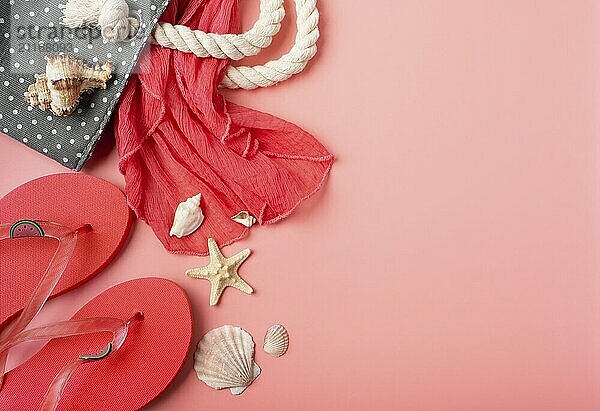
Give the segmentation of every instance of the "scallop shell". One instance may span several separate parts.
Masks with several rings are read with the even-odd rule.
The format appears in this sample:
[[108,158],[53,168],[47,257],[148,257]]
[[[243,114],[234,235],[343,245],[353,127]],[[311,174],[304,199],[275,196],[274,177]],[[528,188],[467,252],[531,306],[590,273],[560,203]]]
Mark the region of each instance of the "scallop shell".
[[261,372],[260,368],[254,361],[254,343],[250,334],[238,327],[226,325],[212,330],[206,334],[198,344],[195,356],[195,362],[194,367],[199,379],[212,388],[217,389],[229,388],[233,395],[239,395],[248,387]]
[[198,195],[189,198],[185,201],[179,204],[176,210],[172,227],[170,231],[170,236],[176,236],[179,238],[189,235],[199,228],[205,218],[200,207],[201,194],[196,194]]
[[101,66],[89,67],[82,61],[71,56],[61,55],[46,56],[46,74],[35,75],[36,81],[28,87],[28,91],[24,93],[25,100],[31,107],[38,107],[44,111],[49,109],[58,116],[65,116],[71,114],[76,108],[83,94],[91,92],[98,88],[104,89],[113,69],[112,62],[107,62]]
[[283,355],[287,350],[289,346],[289,335],[286,329],[281,325],[277,324],[272,326],[268,329],[264,339],[263,350],[272,356],[279,357]]
[[236,216],[231,217],[232,220],[249,228],[250,227],[257,222],[256,218],[253,216],[247,211],[240,211],[240,212],[235,215]]

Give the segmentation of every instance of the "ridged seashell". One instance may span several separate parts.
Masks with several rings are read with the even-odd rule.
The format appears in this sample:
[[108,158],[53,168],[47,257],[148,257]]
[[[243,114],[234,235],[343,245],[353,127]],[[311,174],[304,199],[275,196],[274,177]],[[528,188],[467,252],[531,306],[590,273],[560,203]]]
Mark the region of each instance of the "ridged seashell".
[[239,223],[247,227],[251,227],[257,221],[255,217],[251,215],[248,211],[242,211],[235,215],[235,216],[231,217],[234,221]]
[[179,238],[189,235],[199,228],[205,218],[200,207],[201,194],[196,194],[198,195],[189,198],[185,201],[179,204],[175,212],[174,221],[170,232],[170,236],[176,236]]
[[254,361],[254,343],[250,334],[238,327],[226,325],[209,331],[199,342],[196,350],[194,367],[199,379],[212,388],[217,389],[229,388],[233,395],[239,395],[248,387],[261,372],[260,368]]
[[268,329],[264,339],[263,350],[269,354],[275,357],[279,357],[283,355],[287,350],[289,346],[289,335],[286,329],[281,325],[277,324],[272,326]]
[[61,55],[46,56],[46,74],[35,75],[36,81],[28,87],[28,91],[24,93],[25,100],[31,107],[38,107],[44,111],[49,109],[58,116],[65,116],[71,114],[76,108],[83,94],[91,92],[98,88],[105,89],[107,81],[111,76],[113,67],[111,62],[107,62],[103,65],[94,67],[88,66],[82,61],[71,56]]

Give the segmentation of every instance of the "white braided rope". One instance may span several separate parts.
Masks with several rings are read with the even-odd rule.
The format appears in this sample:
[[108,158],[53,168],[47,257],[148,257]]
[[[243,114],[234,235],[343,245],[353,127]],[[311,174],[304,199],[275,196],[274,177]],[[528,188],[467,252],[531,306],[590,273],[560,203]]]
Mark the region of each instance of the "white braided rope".
[[[261,49],[269,46],[274,35],[279,31],[285,12],[282,0],[261,0],[261,10],[259,19],[249,31],[241,35],[207,33],[184,26],[160,22],[156,26],[150,42],[187,53],[193,53],[199,57],[209,57],[237,60],[258,54]],[[297,33],[295,43],[291,50],[279,59],[254,67],[247,66],[229,67],[220,87],[235,89],[254,89],[260,87],[268,87],[288,79],[292,76],[301,72],[317,52],[316,43],[320,34],[318,29],[319,15],[316,5],[316,0],[295,0],[297,15]]]
[[268,47],[271,43],[273,36],[279,32],[285,13],[282,0],[260,0],[260,17],[250,30],[242,34],[221,34],[207,33],[200,30],[193,30],[186,26],[159,22],[155,27],[150,41],[155,44],[188,53],[192,53],[199,57],[212,57],[223,59],[239,60],[245,57],[257,55],[261,49]]
[[[192,53],[199,57],[211,57],[236,60],[255,55],[271,44],[272,38],[280,29],[285,13],[282,0],[260,0],[260,17],[250,31],[239,35],[206,33],[200,30],[193,30],[188,27],[161,22],[154,27],[150,42],[187,53]],[[280,58],[258,66],[229,67],[220,86],[233,89],[239,88],[248,89],[271,86],[287,79],[303,70],[316,53],[317,49],[319,13],[316,7],[316,0],[295,0],[297,15],[297,33],[295,43],[291,50]],[[121,41],[134,36],[138,31],[140,20],[129,16],[129,6],[125,0],[67,0],[67,4],[59,5],[63,12],[62,23],[70,27],[78,27],[100,25],[104,39],[112,41]]]
[[295,43],[291,50],[279,59],[268,62],[264,65],[249,67],[250,66],[229,67],[221,83],[221,87],[232,89],[240,88],[249,90],[261,87],[268,87],[288,79],[292,76],[301,72],[315,55],[317,51],[316,43],[320,35],[318,27],[319,19],[319,13],[316,7],[316,0],[295,0],[297,15],[297,33]]

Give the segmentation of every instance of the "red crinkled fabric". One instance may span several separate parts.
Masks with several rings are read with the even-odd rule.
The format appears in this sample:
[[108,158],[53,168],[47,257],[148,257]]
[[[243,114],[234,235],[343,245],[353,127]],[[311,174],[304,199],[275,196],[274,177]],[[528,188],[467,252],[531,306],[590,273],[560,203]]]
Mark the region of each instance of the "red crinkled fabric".
[[[215,238],[220,245],[227,245],[243,237],[248,229],[230,218],[244,209],[255,216],[260,224],[269,224],[286,217],[303,201],[319,190],[331,169],[333,157],[322,144],[311,135],[295,125],[273,116],[225,101],[218,86],[230,61],[199,57],[166,48],[152,46],[140,59],[139,73],[132,75],[122,96],[115,123],[115,135],[120,158],[119,169],[125,177],[127,199],[139,218],[147,222],[168,251],[175,253],[207,255],[207,238]],[[236,33],[239,28],[237,0],[173,0],[160,20],[216,33]],[[203,224],[196,232],[180,239],[168,235],[178,203],[198,193],[202,194],[201,204],[205,217]]]

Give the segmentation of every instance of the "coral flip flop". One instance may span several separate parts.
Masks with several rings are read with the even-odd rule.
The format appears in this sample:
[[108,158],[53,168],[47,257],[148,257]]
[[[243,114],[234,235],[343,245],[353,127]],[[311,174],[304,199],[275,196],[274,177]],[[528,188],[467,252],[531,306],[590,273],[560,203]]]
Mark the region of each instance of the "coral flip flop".
[[0,353],[19,343],[39,339],[54,338],[44,348],[28,361],[5,376],[4,384],[0,390],[0,410],[109,410],[114,411],[139,409],[159,395],[175,377],[185,361],[192,338],[192,318],[188,299],[184,291],[170,280],[155,278],[143,278],[122,283],[103,292],[86,304],[71,320],[21,332],[8,343],[0,341]]
[[[124,195],[119,189],[110,183],[94,177],[78,173],[65,173],[45,176],[21,185],[0,200],[0,226],[14,225],[13,236],[22,237],[26,234],[41,234],[43,230],[36,221],[57,223],[74,231],[87,224],[91,225],[92,231],[78,236],[67,267],[49,297],[54,297],[76,287],[96,275],[111,262],[124,244],[133,220]],[[0,245],[0,293],[11,298],[0,298],[0,330],[24,308],[48,267],[58,246],[57,238],[46,232],[44,236],[20,238],[14,241],[3,240]]]

